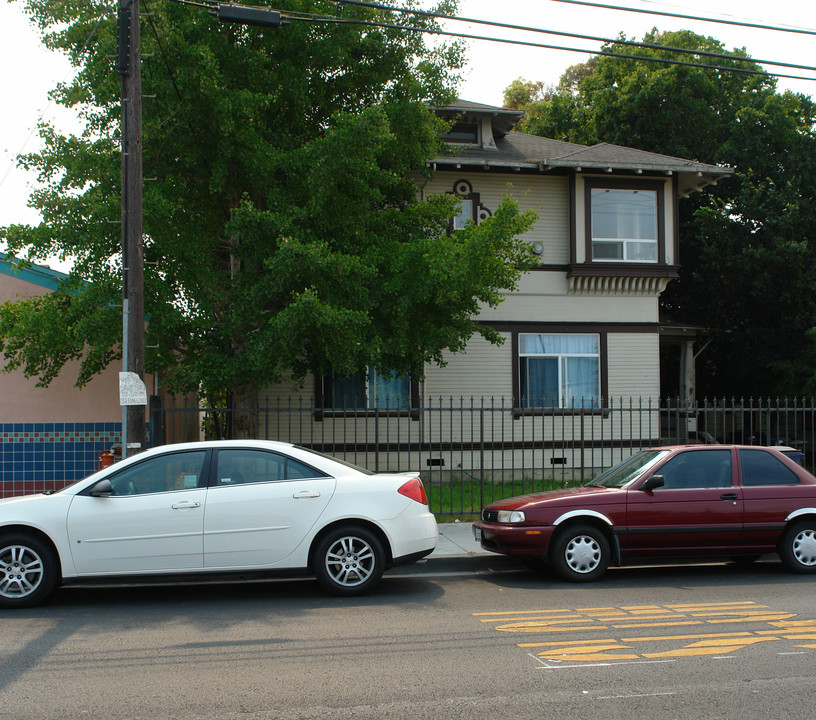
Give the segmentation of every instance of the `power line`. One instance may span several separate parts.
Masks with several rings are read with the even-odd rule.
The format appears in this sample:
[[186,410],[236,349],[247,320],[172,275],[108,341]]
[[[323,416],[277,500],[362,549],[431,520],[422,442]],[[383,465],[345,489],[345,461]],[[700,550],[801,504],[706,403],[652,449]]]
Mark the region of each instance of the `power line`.
[[[440,29],[354,19],[284,10],[287,14],[283,19],[293,21],[350,24],[432,34],[469,40],[485,41],[593,55],[725,71],[765,77],[774,77],[797,80],[816,81],[816,77],[810,77],[761,71],[728,66],[706,64],[629,54],[554,45],[549,44],[446,31]],[[745,58],[735,55],[646,43],[578,34],[466,17],[455,16],[423,10],[396,7],[366,0],[335,0],[338,4],[355,6],[422,17],[483,25],[505,29],[545,34],[622,46],[671,52],[715,59],[775,66],[816,72],[816,67],[754,58]],[[217,0],[172,0],[177,3],[215,9],[219,4]],[[595,5],[591,3],[574,0],[578,4]],[[612,6],[596,5],[599,7],[612,8]]]
[[[729,54],[669,46],[652,43],[647,43],[579,34],[567,32],[472,18],[448,15],[431,11],[424,11],[404,8],[400,8],[366,0],[335,0],[338,4],[358,6],[431,18],[476,24],[506,29],[537,33],[624,46],[675,52],[684,54],[730,60],[739,59],[739,57]],[[802,70],[808,70],[816,72],[816,67],[755,58],[745,58],[746,61],[764,65],[771,65]]]
[[810,35],[816,35],[816,30],[783,26],[774,26],[744,21],[736,21],[688,15],[659,11],[609,5],[581,0],[552,0],[556,2],[612,10],[654,15],[706,22],[723,24],[782,32],[796,33]]
[[[816,77],[810,77],[778,73],[769,73],[753,69],[699,63],[638,55],[634,55],[601,50],[585,49],[532,42],[453,32],[438,29],[362,20],[313,15],[306,17],[296,17],[292,15],[285,15],[286,19],[292,21],[321,22],[339,24],[350,24],[398,30],[418,32],[463,39],[485,41],[570,52],[650,62],[669,65],[685,66],[711,70],[717,70],[771,78],[773,77],[809,81],[816,81]],[[753,59],[734,56],[727,57],[738,62],[752,63]]]

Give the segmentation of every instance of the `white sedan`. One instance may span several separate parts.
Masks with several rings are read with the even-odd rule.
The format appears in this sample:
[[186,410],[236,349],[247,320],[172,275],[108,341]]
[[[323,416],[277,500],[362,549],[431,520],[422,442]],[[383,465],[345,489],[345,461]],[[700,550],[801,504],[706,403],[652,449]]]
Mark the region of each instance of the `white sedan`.
[[0,607],[30,607],[42,601],[59,585],[99,579],[170,576],[186,577],[232,573],[244,575],[314,575],[325,590],[338,595],[356,595],[372,589],[388,567],[417,560],[433,552],[438,534],[435,518],[429,511],[424,487],[416,474],[376,474],[301,447],[279,442],[245,440],[204,442],[163,446],[124,460],[56,492],[0,500]]

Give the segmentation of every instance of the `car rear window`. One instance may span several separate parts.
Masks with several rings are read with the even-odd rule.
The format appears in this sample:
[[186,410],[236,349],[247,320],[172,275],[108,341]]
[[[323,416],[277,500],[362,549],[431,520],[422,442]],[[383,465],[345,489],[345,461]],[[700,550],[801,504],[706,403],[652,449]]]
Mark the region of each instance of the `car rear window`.
[[739,451],[740,461],[742,472],[742,484],[746,486],[779,485],[796,485],[801,483],[799,477],[777,457],[771,453],[763,450],[745,449]]

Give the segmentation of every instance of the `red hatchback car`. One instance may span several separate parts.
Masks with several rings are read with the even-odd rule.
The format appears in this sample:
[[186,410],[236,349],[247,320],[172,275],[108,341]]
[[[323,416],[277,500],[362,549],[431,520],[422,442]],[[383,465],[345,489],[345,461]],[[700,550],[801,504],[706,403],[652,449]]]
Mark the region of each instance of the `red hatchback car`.
[[816,573],[816,477],[774,448],[717,445],[664,447],[640,451],[583,486],[504,499],[486,506],[473,531],[484,549],[529,560],[531,565],[545,560],[561,578],[578,583],[599,579],[609,566],[659,560],[728,558],[748,563],[766,553],[777,552],[786,568],[797,573]]

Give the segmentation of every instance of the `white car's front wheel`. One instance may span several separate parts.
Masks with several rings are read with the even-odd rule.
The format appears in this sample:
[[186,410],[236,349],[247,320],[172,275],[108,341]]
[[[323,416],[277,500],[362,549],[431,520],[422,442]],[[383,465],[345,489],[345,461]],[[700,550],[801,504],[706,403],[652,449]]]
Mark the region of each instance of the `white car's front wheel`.
[[31,607],[41,602],[53,591],[59,580],[59,564],[53,550],[49,545],[33,535],[23,534],[8,534],[0,537],[0,607],[13,608]]
[[314,573],[321,586],[332,594],[349,596],[365,593],[378,583],[384,571],[385,555],[382,544],[377,536],[365,528],[354,526],[336,528],[322,538],[317,545],[314,556]]

